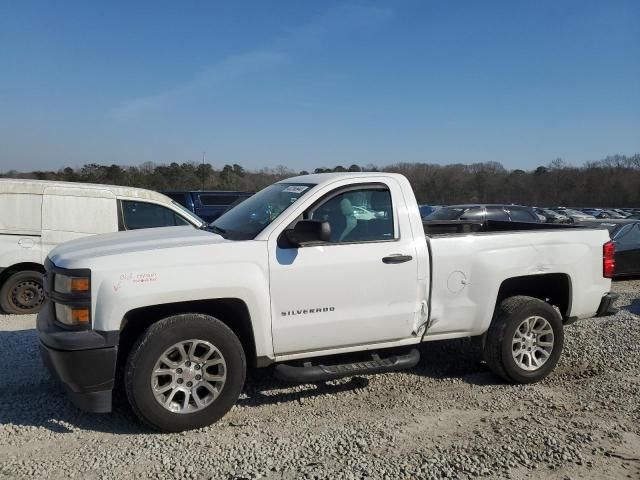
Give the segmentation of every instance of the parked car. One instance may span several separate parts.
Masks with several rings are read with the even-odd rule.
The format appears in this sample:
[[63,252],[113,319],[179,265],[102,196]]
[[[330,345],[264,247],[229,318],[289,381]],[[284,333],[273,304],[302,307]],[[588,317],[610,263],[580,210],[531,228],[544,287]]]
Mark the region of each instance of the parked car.
[[625,219],[628,215],[621,213],[614,209],[606,209],[604,210],[609,216],[609,218],[616,219]]
[[629,216],[632,213],[625,210],[626,209],[615,208],[614,209],[610,209],[612,210],[623,216],[625,218]]
[[165,196],[156,192],[135,188],[105,185],[30,180],[0,179],[0,308],[7,313],[16,314],[38,312],[44,300],[42,278],[44,261],[49,251],[60,243],[88,235],[145,228],[175,225],[191,225],[199,227],[203,225],[202,220]]
[[425,217],[424,221],[474,220],[480,222],[488,220],[513,221],[522,222],[541,223],[540,219],[533,208],[524,206],[514,205],[490,204],[471,204],[467,205],[463,205],[443,206]]
[[210,223],[234,206],[253,195],[251,192],[235,191],[165,191],[160,193],[162,193],[202,218],[205,222]]
[[544,221],[548,223],[570,223],[572,222],[571,218],[566,215],[560,213],[546,208],[533,207],[534,211],[545,219]]
[[610,219],[610,220],[594,222],[584,222],[582,225],[607,229],[615,247],[615,263],[614,278],[630,276],[640,275],[640,220],[636,219]]
[[593,216],[598,219],[605,219],[609,218],[616,219],[623,219],[627,217],[628,213],[618,209],[592,208],[583,208],[582,211]]
[[[487,365],[506,382],[528,384],[547,377],[560,359],[566,322],[612,313],[610,238],[605,231],[539,223],[502,222],[481,224],[481,234],[427,235],[409,180],[396,173],[356,173],[307,174],[273,184],[217,219],[206,231],[184,227],[112,234],[69,242],[51,252],[47,261],[47,287],[51,300],[37,317],[37,328],[44,362],[66,386],[72,401],[82,409],[95,412],[111,411],[113,385],[121,382],[136,416],[162,432],[201,428],[218,420],[232,408],[243,389],[247,368],[274,365],[274,373],[284,381],[306,383],[412,368],[420,361],[419,343],[444,339],[478,337]],[[378,214],[374,219],[354,221],[351,206],[362,201]],[[458,222],[459,232],[469,224]],[[348,353],[360,359],[337,356]]]
[[640,213],[640,209],[630,208],[622,208],[624,209],[619,209],[621,210],[627,215],[632,215]]
[[419,210],[422,218],[426,217],[435,211],[439,208],[441,208],[439,206],[429,205],[419,205]]
[[547,218],[543,215],[539,213],[534,209],[534,211],[540,222],[545,223],[547,223]]
[[574,209],[570,209],[565,207],[556,207],[551,209],[552,210],[567,216],[571,218],[575,222],[579,222],[591,220],[595,220],[597,218],[592,215]]
[[616,213],[624,218],[627,218],[629,215],[629,213],[619,208],[608,208],[605,210],[609,210]]
[[609,218],[612,216],[611,215],[602,209],[590,208],[584,208],[579,210],[580,211],[597,219],[604,219]]

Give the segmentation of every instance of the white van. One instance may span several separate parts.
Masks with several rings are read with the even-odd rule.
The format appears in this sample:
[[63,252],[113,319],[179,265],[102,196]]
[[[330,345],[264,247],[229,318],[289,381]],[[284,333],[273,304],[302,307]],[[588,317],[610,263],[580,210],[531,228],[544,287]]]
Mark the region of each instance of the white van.
[[164,195],[144,189],[117,186],[62,182],[14,179],[0,179],[0,306],[5,313],[36,313],[44,300],[41,277],[44,271],[43,263],[50,250],[60,243],[88,235],[144,228],[184,225],[203,226],[204,222],[198,217]]

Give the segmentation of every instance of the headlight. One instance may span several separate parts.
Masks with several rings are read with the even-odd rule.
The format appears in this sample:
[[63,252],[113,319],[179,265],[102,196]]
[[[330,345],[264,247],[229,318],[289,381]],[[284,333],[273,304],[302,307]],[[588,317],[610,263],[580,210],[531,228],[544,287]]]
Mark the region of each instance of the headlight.
[[75,277],[62,274],[55,274],[54,281],[54,291],[60,293],[66,294],[73,293],[85,293],[89,292],[90,284],[88,277]]

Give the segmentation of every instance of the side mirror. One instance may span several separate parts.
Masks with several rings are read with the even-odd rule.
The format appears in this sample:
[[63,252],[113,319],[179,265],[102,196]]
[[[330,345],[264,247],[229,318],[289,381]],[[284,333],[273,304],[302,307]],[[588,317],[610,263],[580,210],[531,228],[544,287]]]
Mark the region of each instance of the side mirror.
[[295,248],[315,245],[329,242],[331,237],[331,230],[329,222],[318,220],[301,220],[296,223],[293,229],[288,229],[283,231],[278,243],[283,248]]

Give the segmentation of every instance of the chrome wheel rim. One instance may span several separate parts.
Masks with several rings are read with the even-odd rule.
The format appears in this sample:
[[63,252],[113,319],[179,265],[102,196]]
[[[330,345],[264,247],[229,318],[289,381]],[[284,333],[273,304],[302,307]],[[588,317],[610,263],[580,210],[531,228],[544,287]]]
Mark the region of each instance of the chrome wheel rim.
[[538,316],[531,316],[522,321],[515,331],[512,342],[512,352],[513,358],[517,366],[526,371],[534,371],[539,369],[547,362],[550,357],[554,347],[554,333],[551,325],[545,318]]
[[174,413],[187,414],[202,410],[212,404],[220,394],[225,385],[227,368],[225,360],[218,348],[209,342],[198,339],[192,339],[179,342],[168,348],[158,359],[151,374],[151,386],[157,402],[164,408]]

